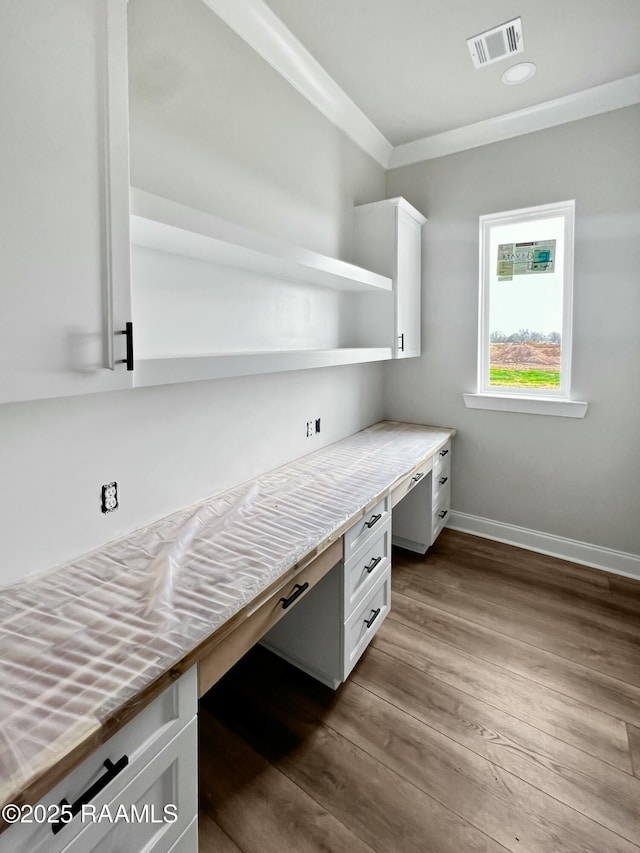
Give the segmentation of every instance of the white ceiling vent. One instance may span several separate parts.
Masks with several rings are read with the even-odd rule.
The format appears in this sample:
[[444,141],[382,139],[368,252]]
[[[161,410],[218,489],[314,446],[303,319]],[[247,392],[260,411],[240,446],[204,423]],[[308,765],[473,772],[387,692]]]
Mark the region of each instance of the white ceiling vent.
[[466,40],[475,68],[480,68],[524,51],[524,44],[521,19],[517,18]]

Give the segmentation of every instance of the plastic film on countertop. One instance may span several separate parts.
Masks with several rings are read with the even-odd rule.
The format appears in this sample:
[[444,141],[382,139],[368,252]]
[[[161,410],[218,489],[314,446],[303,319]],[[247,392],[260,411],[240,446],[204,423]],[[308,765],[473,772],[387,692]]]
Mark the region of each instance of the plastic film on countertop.
[[272,471],[254,480],[166,517],[63,566],[3,589],[0,598],[0,801],[7,802],[93,732],[118,709],[185,656],[285,572],[315,550],[397,480],[448,439],[450,431],[386,421]]

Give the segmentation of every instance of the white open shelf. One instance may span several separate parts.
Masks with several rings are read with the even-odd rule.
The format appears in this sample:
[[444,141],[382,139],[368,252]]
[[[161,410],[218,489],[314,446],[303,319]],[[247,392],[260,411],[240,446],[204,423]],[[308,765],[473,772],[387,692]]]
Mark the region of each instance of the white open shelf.
[[383,303],[392,311],[392,280],[355,265],[304,249],[146,192],[131,189],[131,217],[135,358],[134,385],[138,387],[379,361],[393,358],[392,341],[366,320],[371,310],[370,299],[384,312]]
[[387,360],[392,358],[392,348],[344,348],[313,350],[271,351],[144,359],[135,361],[135,385],[140,387],[210,379],[251,375]]
[[305,283],[348,292],[389,292],[393,288],[391,279],[346,262],[292,245],[236,224],[137,189],[131,188],[131,240],[133,245],[170,253],[261,274],[270,278]]

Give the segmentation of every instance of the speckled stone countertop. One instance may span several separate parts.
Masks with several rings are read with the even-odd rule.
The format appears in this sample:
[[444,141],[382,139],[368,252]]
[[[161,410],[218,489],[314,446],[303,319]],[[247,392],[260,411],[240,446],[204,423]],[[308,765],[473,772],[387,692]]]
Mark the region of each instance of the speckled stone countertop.
[[69,754],[91,740],[123,706],[176,666],[279,577],[306,557],[325,548],[349,522],[449,440],[454,430],[385,421],[214,497],[173,514],[60,567],[3,589],[0,596],[0,802],[25,801],[25,792]]

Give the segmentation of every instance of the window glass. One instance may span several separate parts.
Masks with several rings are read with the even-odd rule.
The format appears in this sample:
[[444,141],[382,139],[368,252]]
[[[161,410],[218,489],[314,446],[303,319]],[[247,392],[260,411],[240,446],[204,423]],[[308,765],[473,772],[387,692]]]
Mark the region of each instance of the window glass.
[[489,387],[560,389],[563,306],[563,238],[564,221],[561,217],[544,220],[497,226],[491,229],[490,245],[489,314],[490,349],[489,354]]
[[569,396],[573,230],[573,201],[560,204],[485,216],[481,217],[481,279],[479,365],[479,392]]

